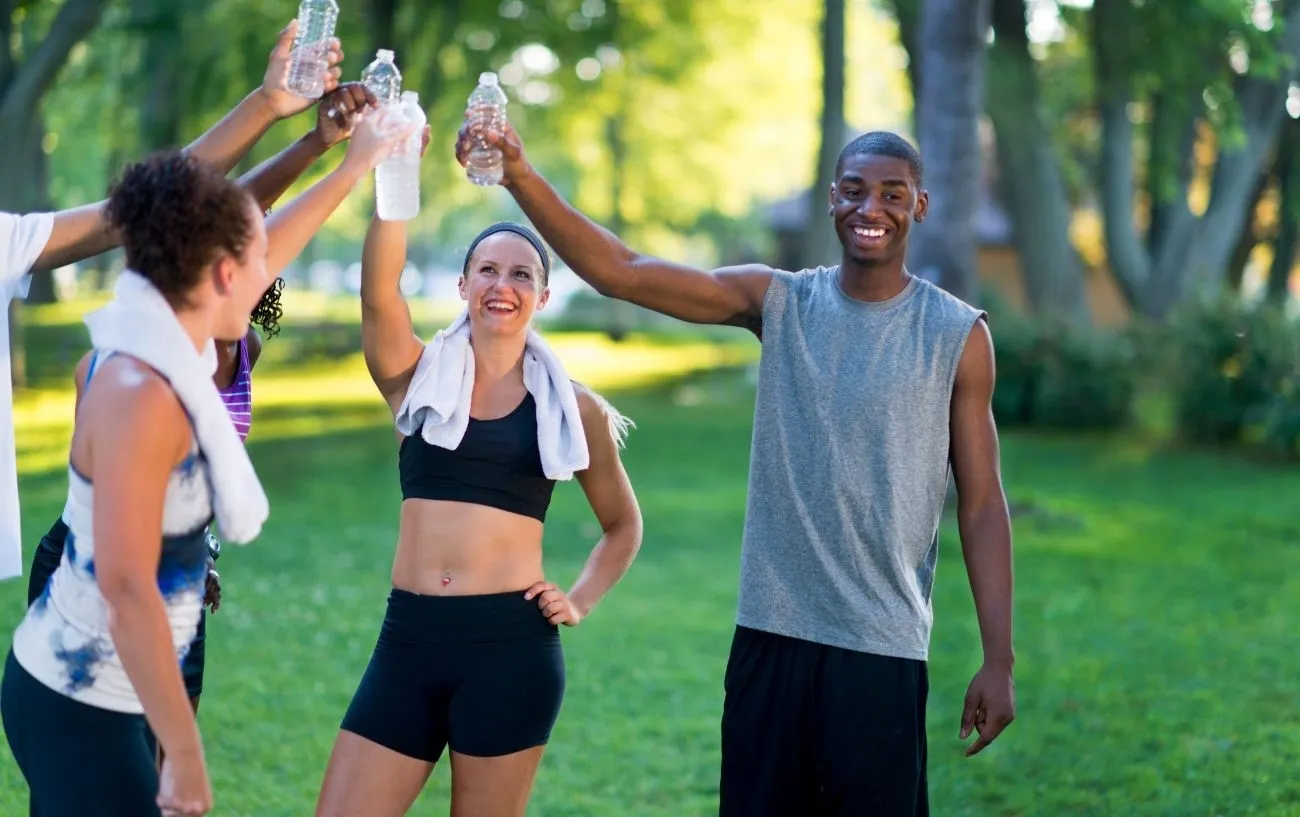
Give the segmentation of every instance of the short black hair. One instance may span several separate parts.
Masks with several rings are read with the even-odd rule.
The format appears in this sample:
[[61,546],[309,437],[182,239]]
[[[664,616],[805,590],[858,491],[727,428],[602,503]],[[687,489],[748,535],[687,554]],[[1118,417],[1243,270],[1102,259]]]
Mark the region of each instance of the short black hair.
[[915,147],[904,138],[892,132],[884,131],[872,131],[857,137],[842,149],[836,164],[835,173],[837,179],[843,171],[844,164],[847,159],[854,156],[880,156],[901,159],[908,162],[916,183],[919,187],[923,182],[923,168],[921,156]]
[[110,189],[106,210],[107,221],[121,234],[128,267],[148,279],[175,308],[200,281],[205,268],[223,252],[240,258],[252,234],[252,200],[246,191],[209,164],[189,155],[172,150],[160,152],[127,167]]

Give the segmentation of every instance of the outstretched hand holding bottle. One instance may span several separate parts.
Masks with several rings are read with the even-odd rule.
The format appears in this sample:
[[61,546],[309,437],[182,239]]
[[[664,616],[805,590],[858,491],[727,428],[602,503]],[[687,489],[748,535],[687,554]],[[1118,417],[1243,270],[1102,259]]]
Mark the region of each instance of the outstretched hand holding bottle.
[[419,127],[394,110],[382,109],[367,111],[354,128],[343,164],[354,172],[367,173],[373,170],[388,157],[395,147],[419,131]]
[[486,72],[480,76],[480,83],[469,97],[463,123],[459,131],[456,146],[456,158],[466,170],[467,178],[473,183],[485,186],[499,184],[508,186],[529,171],[520,139],[511,126],[506,115],[507,98],[501,89],[495,74]]

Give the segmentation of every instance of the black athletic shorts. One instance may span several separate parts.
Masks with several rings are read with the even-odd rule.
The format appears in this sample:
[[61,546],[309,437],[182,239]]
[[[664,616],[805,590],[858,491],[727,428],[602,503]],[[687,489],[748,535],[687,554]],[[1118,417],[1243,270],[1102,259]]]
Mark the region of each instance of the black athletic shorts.
[[[61,562],[69,529],[61,516],[42,538],[34,553],[29,577],[28,598],[29,606],[44,593],[48,581]],[[182,673],[188,696],[192,698],[200,696],[203,688],[205,663],[206,607],[201,612],[196,635],[181,665]]]
[[7,659],[0,691],[0,709],[5,735],[16,762],[30,789],[30,817],[160,817],[156,802],[159,785],[153,754],[147,745],[145,716],[100,709],[74,700],[46,687],[23,669],[11,652]]
[[523,589],[507,593],[467,596],[425,596],[393,588],[373,655],[340,727],[407,756],[436,763],[447,745],[456,753],[479,757],[501,756],[546,744],[561,708],[565,686],[565,669],[559,630],[543,617],[535,600],[525,600]]
[[928,817],[927,770],[925,719],[928,683],[926,662],[856,652],[737,626],[725,675],[719,815],[730,817]]

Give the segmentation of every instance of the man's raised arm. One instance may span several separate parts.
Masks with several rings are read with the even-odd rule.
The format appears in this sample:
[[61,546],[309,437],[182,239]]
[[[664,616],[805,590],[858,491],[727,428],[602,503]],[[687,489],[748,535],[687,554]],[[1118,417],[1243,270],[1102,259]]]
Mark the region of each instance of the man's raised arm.
[[[756,329],[760,320],[762,305],[773,270],[758,264],[722,268],[709,272],[642,254],[627,247],[616,235],[592,221],[563,199],[545,179],[528,164],[519,136],[508,125],[504,134],[485,134],[487,141],[501,149],[504,161],[503,183],[536,229],[556,253],[576,274],[604,296],[624,300],[690,323],[735,325]],[[459,161],[465,165],[473,136],[469,126],[463,126],[455,147]]]

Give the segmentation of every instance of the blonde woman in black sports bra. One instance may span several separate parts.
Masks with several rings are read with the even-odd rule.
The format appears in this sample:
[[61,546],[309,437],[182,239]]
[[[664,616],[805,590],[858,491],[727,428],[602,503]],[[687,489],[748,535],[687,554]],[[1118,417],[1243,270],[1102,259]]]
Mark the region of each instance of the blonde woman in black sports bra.
[[[455,450],[429,444],[418,432],[400,441],[399,467],[403,498],[388,610],[372,658],[344,720],[324,778],[316,817],[401,817],[419,795],[433,767],[449,745],[452,768],[452,817],[523,815],[542,754],[564,698],[565,674],[558,626],[576,626],[627,570],[641,543],[642,516],[618,452],[624,421],[605,400],[579,385],[575,388],[590,464],[575,474],[604,532],[579,577],[567,592],[545,578],[542,554],[543,524],[554,484],[542,471],[536,402],[524,383],[525,344],[534,312],[546,304],[549,261],[540,240],[524,227],[501,223],[485,230],[467,252],[459,289],[467,304],[474,369],[469,425]],[[363,345],[371,377],[397,416],[426,345],[416,334],[398,282],[406,261],[406,225],[374,219],[367,234],[362,265]]]

